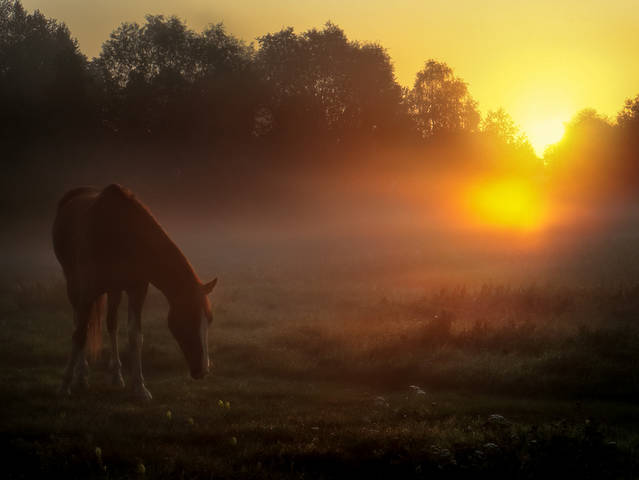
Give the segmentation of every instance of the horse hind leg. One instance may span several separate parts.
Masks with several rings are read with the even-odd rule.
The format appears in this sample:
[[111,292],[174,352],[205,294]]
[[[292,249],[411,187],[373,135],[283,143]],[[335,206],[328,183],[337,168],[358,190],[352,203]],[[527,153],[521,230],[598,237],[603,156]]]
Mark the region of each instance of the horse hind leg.
[[60,390],[60,394],[69,395],[71,392],[71,385],[74,379],[74,374],[78,365],[80,374],[85,378],[89,370],[85,366],[84,350],[86,343],[89,318],[92,306],[90,302],[88,303],[80,303],[74,307],[74,322],[75,328],[72,337],[72,344],[70,357],[63,377],[63,381]]
[[112,374],[112,385],[119,388],[123,388],[125,385],[121,370],[122,364],[120,358],[118,344],[118,321],[117,314],[122,295],[122,291],[110,291],[108,294],[107,321],[107,329],[110,337],[111,353],[109,368]]
[[143,400],[151,400],[152,396],[144,383],[144,379],[142,374],[141,357],[141,353],[143,341],[143,337],[141,329],[141,314],[144,301],[146,296],[148,285],[144,284],[133,289],[127,290],[129,303],[128,314],[128,324],[129,344],[131,353],[130,357],[131,365],[131,376],[133,395]]

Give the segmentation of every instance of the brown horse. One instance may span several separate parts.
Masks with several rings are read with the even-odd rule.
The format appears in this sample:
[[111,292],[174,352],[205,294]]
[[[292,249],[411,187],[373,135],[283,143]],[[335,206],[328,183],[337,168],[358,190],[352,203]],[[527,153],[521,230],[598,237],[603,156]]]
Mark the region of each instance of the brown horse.
[[123,386],[117,339],[117,311],[123,291],[128,295],[128,320],[132,383],[134,394],[149,400],[152,396],[145,386],[141,366],[141,351],[143,337],[141,331],[141,313],[149,282],[157,287],[169,301],[168,326],[184,354],[193,378],[201,378],[209,371],[208,328],[213,316],[207,296],[213,289],[218,279],[202,285],[188,261],[148,210],[130,191],[118,185],[111,185],[100,191],[94,188],[80,188],[69,191],[60,200],[53,228],[53,243],[56,256],[63,269],[67,284],[68,296],[73,307],[75,328],[72,338],[72,350],[61,388],[62,393],[69,394],[72,386],[87,386],[86,346],[94,355],[100,342],[100,313],[105,293],[108,297],[107,324],[112,350],[111,363],[114,384]]

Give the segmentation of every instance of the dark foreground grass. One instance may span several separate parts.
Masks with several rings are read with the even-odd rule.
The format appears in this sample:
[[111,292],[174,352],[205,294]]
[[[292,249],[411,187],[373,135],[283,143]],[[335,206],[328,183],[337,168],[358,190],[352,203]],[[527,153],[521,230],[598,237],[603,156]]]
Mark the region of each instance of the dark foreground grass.
[[[335,478],[342,477],[493,478],[636,478],[639,474],[639,429],[636,307],[633,289],[584,291],[532,287],[524,289],[486,288],[469,293],[460,288],[409,298],[382,298],[345,288],[313,291],[302,285],[275,286],[268,283],[227,285],[219,292],[211,340],[215,366],[212,375],[199,382],[186,378],[184,363],[165,325],[163,300],[152,297],[145,312],[144,366],[148,386],[156,398],[148,404],[137,403],[127,392],[110,388],[105,355],[92,366],[91,389],[62,399],[56,393],[67,356],[71,324],[61,285],[8,287],[0,297],[0,371],[2,478]],[[125,333],[121,334],[126,365]]]

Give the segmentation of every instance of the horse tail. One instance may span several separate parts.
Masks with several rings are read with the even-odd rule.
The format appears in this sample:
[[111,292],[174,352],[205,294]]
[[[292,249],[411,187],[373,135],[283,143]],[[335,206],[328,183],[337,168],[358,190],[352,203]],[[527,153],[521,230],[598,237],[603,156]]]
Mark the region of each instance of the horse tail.
[[106,294],[102,294],[97,298],[93,304],[89,315],[87,335],[87,351],[89,358],[93,361],[97,360],[102,341],[101,335],[102,337],[101,319],[105,304],[106,298]]

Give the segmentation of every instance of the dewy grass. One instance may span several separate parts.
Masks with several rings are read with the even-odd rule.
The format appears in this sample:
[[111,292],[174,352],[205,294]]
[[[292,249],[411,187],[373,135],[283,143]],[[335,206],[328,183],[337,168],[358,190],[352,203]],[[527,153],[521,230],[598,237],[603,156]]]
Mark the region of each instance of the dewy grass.
[[[127,392],[110,387],[106,353],[91,367],[90,389],[64,400],[55,394],[66,358],[71,326],[70,310],[57,283],[45,285],[11,285],[1,292],[0,393],[3,403],[0,439],[5,457],[5,478],[27,478],[45,474],[89,478],[258,478],[343,477],[365,474],[376,476],[457,477],[467,473],[498,478],[575,475],[597,478],[633,478],[637,473],[639,377],[631,357],[639,346],[639,329],[633,296],[617,291],[559,289],[552,287],[486,287],[473,290],[453,289],[400,300],[360,295],[334,287],[330,305],[314,290],[266,283],[243,290],[240,282],[221,290],[210,338],[214,372],[201,383],[189,381],[181,357],[165,325],[166,305],[152,297],[144,320],[146,377],[156,396],[149,405],[138,404]],[[126,366],[126,329],[122,329],[123,357]]]

